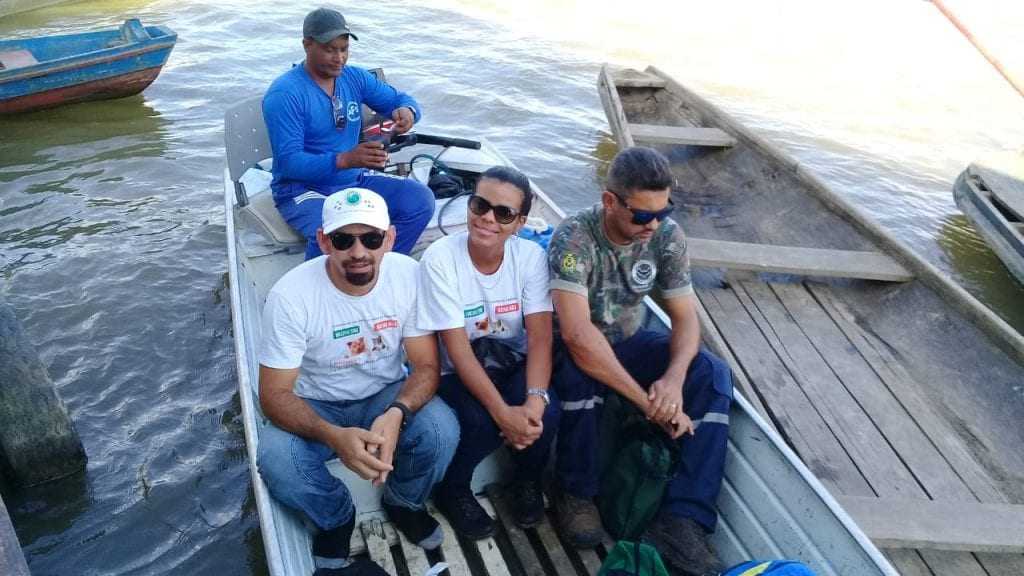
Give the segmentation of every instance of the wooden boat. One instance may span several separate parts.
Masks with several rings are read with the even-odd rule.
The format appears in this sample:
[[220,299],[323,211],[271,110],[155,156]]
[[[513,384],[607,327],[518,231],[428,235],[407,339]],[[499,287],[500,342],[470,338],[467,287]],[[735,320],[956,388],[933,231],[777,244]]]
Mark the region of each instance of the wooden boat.
[[143,26],[138,19],[129,19],[119,28],[95,32],[0,41],[0,114],[18,113],[82,101],[125,97],[139,93],[156,79],[176,42],[177,35],[165,26]]
[[958,178],[954,185],[953,193],[956,203],[1012,274],[1024,285],[1024,154],[1010,154],[970,165]]
[[917,574],[1024,573],[1024,532],[1019,450],[1024,438],[1020,424],[1024,403],[1013,387],[1024,381],[1024,338],[930,264],[912,252],[786,154],[656,68],[639,71],[603,67],[597,85],[613,134],[620,146],[651,145],[670,158],[678,186],[673,191],[677,220],[686,232],[705,338],[731,363],[740,389],[872,538],[901,572]]
[[[718,506],[721,520],[713,542],[724,561],[732,563],[751,558],[791,557],[805,560],[822,576],[896,574],[890,565],[786,444],[745,399],[739,396],[732,411],[725,480]],[[227,160],[224,195],[233,327],[240,393],[249,459],[254,464],[263,420],[257,400],[258,378],[256,344],[260,337],[260,310],[269,288],[284,272],[303,261],[304,241],[281,220],[266,189],[269,174],[251,168],[271,154],[262,117],[259,97],[240,103],[227,111],[225,125]],[[379,492],[334,461],[330,469],[345,480],[356,501],[359,528],[353,538],[353,550],[365,551],[392,574],[423,575],[431,564],[444,560],[453,575],[560,574],[595,575],[610,542],[593,551],[578,551],[563,547],[559,535],[548,520],[535,529],[521,530],[510,520],[508,505],[499,486],[506,460],[500,451],[479,465],[472,483],[483,506],[497,515],[500,527],[495,537],[473,543],[458,540],[441,515],[435,513],[447,534],[441,552],[427,554],[401,537],[384,519],[379,506]],[[274,501],[253,464],[251,474],[269,571],[275,576],[311,574],[310,535],[297,515]],[[487,167],[510,162],[485,141],[481,149],[419,145],[392,155],[392,161],[401,164],[420,154],[434,156],[472,183]],[[538,190],[531,215],[554,225],[565,215],[542,190]],[[438,212],[445,211],[441,224],[448,232],[465,228],[465,204],[450,205],[440,200]],[[651,302],[650,328],[668,330],[668,317]],[[435,219],[419,241],[415,254],[442,234]],[[409,176],[425,181],[430,163],[413,165]]]

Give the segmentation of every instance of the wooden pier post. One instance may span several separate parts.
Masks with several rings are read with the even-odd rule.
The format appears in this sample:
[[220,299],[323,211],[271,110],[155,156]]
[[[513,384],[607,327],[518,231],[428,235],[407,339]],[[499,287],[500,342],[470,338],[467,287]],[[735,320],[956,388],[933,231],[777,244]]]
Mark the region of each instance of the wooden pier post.
[[0,297],[0,471],[12,483],[22,486],[30,486],[67,476],[83,469],[86,461],[84,450],[69,415],[35,349],[28,340],[12,309]]

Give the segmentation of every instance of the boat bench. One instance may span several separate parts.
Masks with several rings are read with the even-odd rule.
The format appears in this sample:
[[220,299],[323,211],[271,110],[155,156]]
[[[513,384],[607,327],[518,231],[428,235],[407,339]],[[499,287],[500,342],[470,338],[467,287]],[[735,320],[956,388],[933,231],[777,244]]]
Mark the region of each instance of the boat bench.
[[822,249],[722,241],[698,238],[687,238],[687,248],[692,266],[707,267],[825,277],[837,277],[896,282],[905,282],[915,277],[901,265],[889,256],[878,252]]
[[7,70],[31,66],[39,63],[29,50],[22,50],[13,50],[0,52],[0,70]]

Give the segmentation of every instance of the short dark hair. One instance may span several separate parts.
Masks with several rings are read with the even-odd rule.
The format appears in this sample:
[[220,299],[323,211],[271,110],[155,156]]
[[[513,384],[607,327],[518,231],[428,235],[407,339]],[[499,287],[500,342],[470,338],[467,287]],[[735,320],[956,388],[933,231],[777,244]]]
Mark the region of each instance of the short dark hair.
[[606,188],[611,191],[623,195],[628,195],[635,190],[662,190],[671,187],[675,182],[668,159],[658,151],[647,147],[630,147],[619,152],[613,159],[607,175]]
[[519,210],[520,214],[524,216],[528,215],[531,208],[534,195],[528,177],[520,171],[512,167],[499,165],[487,169],[481,176],[480,180],[487,179],[492,179],[512,185],[519,189],[522,194],[522,202]]

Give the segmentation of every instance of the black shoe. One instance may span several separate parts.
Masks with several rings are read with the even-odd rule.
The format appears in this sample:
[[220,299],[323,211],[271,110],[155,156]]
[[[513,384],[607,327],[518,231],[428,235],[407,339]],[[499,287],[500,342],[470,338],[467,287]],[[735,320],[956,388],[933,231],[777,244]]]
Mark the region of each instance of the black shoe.
[[313,574],[313,576],[389,576],[387,572],[381,567],[368,558],[363,557],[355,559],[351,564],[343,568],[318,568]]
[[440,546],[443,541],[444,534],[438,522],[424,509],[417,510],[382,502],[382,506],[387,516],[397,529],[411,542],[427,550],[433,550]]
[[703,528],[692,519],[675,517],[662,511],[642,535],[642,540],[654,546],[671,572],[685,576],[717,576],[724,568],[710,545],[707,534]]
[[438,509],[448,520],[456,532],[463,537],[473,540],[479,540],[492,536],[495,530],[495,522],[480,505],[468,487],[451,489],[443,486],[436,491],[434,501]]
[[[315,564],[318,558],[326,563],[336,563],[345,561],[349,557],[351,536],[354,530],[355,522],[354,517],[348,523],[334,528],[316,532],[313,537],[312,550]],[[313,575],[318,576],[333,576],[334,572],[323,572],[324,568],[319,568]]]
[[543,522],[545,511],[541,483],[535,479],[525,481],[517,481],[511,486],[510,491],[513,515],[513,519],[517,525],[523,528],[533,527]]

